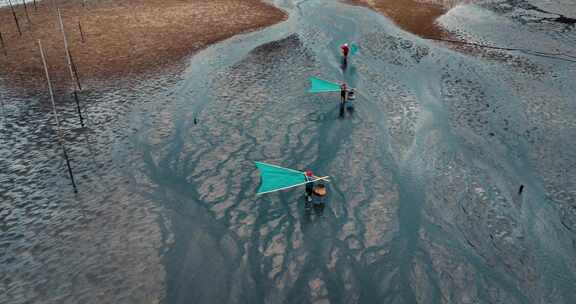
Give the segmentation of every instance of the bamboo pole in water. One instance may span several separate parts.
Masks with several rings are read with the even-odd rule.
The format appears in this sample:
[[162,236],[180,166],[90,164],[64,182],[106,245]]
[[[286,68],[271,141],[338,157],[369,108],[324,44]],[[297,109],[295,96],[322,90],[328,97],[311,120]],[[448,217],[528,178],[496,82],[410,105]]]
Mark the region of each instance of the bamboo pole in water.
[[63,36],[64,44],[66,55],[67,63],[70,74],[71,80],[76,83],[76,87],[73,92],[73,96],[75,100],[80,121],[82,127],[84,127],[84,121],[83,119],[77,92],[83,89],[82,88],[79,79],[77,70],[71,55],[68,45],[67,37],[65,32],[62,18],[61,13],[59,8],[57,9],[60,26],[61,31]]
[[78,115],[80,120],[81,126],[83,128],[85,127],[83,118],[81,109],[79,100],[78,95],[76,90],[73,91],[73,96],[76,104],[77,110]]
[[20,26],[17,15],[11,2],[11,0],[8,0],[11,11],[14,18],[15,22],[19,35],[20,36],[22,36],[22,34]]
[[2,138],[6,138],[7,131],[6,128],[6,121],[5,106],[3,96],[0,95],[1,106],[2,114],[2,134],[3,134]]
[[38,40],[38,44],[45,73],[46,77],[52,105],[53,111],[53,115],[56,121],[57,131],[58,137],[58,141],[62,149],[65,160],[67,165],[68,171],[72,184],[75,193],[77,193],[77,189],[70,163],[70,162],[65,144],[62,133],[62,131],[55,104],[54,95],[52,86],[44,53],[42,45],[40,40]]

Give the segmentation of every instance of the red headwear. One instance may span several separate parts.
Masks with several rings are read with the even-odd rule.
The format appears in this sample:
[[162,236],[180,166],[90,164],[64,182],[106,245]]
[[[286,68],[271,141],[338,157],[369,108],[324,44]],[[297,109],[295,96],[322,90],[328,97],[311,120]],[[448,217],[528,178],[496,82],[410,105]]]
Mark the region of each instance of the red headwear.
[[313,177],[313,172],[311,170],[307,170],[306,172],[306,176],[309,177]]
[[343,53],[346,56],[347,55],[349,51],[349,47],[347,43],[345,45],[344,43],[341,47],[341,49]]

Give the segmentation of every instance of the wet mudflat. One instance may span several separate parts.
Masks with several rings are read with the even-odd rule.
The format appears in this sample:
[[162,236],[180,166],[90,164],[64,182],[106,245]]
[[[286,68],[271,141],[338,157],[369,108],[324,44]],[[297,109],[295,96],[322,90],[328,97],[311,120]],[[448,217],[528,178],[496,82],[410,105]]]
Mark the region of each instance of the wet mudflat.
[[[518,2],[493,1],[489,6],[459,6],[441,20],[446,27],[463,32],[474,41],[538,50],[546,57],[517,52],[473,57],[421,39],[400,30],[385,18],[366,9],[320,0],[275,2],[290,13],[290,20],[260,32],[240,36],[208,48],[193,58],[187,72],[178,81],[148,80],[132,91],[94,92],[99,102],[92,110],[98,122],[115,120],[114,128],[94,131],[92,142],[98,153],[89,154],[86,144],[78,144],[74,156],[87,176],[80,179],[81,196],[66,195],[66,176],[52,174],[61,167],[55,142],[28,136],[29,145],[40,145],[41,156],[26,156],[29,146],[1,150],[9,173],[1,178],[11,183],[1,194],[22,204],[15,210],[2,206],[3,219],[11,219],[1,238],[9,254],[2,257],[14,276],[2,277],[12,303],[32,301],[61,302],[140,302],[160,298],[169,303],[574,303],[576,286],[574,175],[576,171],[573,142],[576,137],[573,82],[576,66],[569,58],[574,55],[575,28],[549,21],[535,22],[542,12],[525,9],[514,15],[506,8]],[[324,211],[304,209],[303,189],[256,197],[258,178],[253,159],[332,176]],[[335,81],[346,81],[359,91],[354,111],[338,118],[338,96],[306,94],[308,75]],[[42,110],[10,105],[7,112],[28,116],[6,117],[6,122],[21,135],[35,133],[48,123],[36,117],[37,127],[19,122]],[[362,50],[344,70],[339,59],[338,44],[355,40]],[[50,241],[25,235],[23,219],[29,219],[58,242],[41,251]],[[15,179],[28,167],[35,178]],[[83,224],[99,225],[102,229],[79,229]],[[36,238],[37,247],[17,242]],[[41,222],[48,209],[56,214]],[[43,204],[32,204],[31,192]],[[16,160],[34,162],[14,167]],[[20,138],[6,138],[8,142],[25,142]],[[72,276],[80,281],[63,285]],[[70,134],[70,141],[83,137]],[[24,292],[34,290],[35,298]],[[56,183],[61,191],[50,189]],[[526,185],[520,196],[519,185]]]
[[81,98],[91,106],[86,112],[90,129],[82,130],[74,109],[72,98],[61,93],[56,96],[65,103],[59,105],[72,166],[79,188],[79,195],[73,193],[56,136],[53,119],[50,115],[49,97],[22,96],[7,89],[2,89],[2,130],[0,154],[0,214],[1,246],[0,263],[2,270],[0,285],[2,292],[0,303],[59,303],[150,302],[162,295],[164,275],[160,254],[164,242],[161,232],[162,226],[158,225],[159,209],[149,200],[134,191],[128,178],[121,173],[132,159],[133,150],[126,144],[120,150],[116,143],[127,143],[130,130],[123,115],[137,103],[146,103],[156,90],[170,83],[158,78],[138,85],[139,91],[112,89],[82,92]]
[[284,20],[284,12],[258,0],[212,0],[188,0],[184,1],[158,0],[71,1],[65,0],[37,1],[7,1],[1,0],[0,5],[0,66],[0,76],[8,85],[22,87],[28,91],[36,89],[43,80],[42,65],[38,55],[38,39],[43,41],[52,78],[58,88],[70,81],[58,13],[62,18],[62,27],[66,33],[70,54],[81,83],[90,86],[92,81],[99,82],[120,78],[131,79],[143,74],[161,73],[165,68],[172,68],[186,58],[209,45],[241,33],[265,27]]

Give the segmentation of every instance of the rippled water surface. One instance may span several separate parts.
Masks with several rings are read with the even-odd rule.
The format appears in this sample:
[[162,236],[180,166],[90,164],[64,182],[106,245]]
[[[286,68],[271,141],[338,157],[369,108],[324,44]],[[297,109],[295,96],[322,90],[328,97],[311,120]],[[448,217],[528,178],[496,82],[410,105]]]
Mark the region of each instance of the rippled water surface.
[[[482,6],[458,6],[440,20],[443,25],[475,42],[510,47],[518,50],[472,54],[459,52],[399,30],[387,19],[366,9],[323,0],[296,1],[280,0],[274,3],[291,13],[288,21],[264,30],[236,37],[198,53],[181,77],[154,78],[106,89],[92,89],[81,93],[89,120],[89,130],[81,130],[66,93],[59,94],[67,141],[79,187],[79,195],[71,191],[49,113],[47,96],[21,98],[19,94],[2,88],[3,109],[0,155],[0,268],[0,303],[200,303],[576,303],[576,190],[572,182],[576,173],[574,81],[576,74],[575,27],[557,20],[548,2],[544,7],[537,1],[488,1]],[[325,209],[304,209],[303,189],[255,197],[259,181],[253,160],[264,161],[298,169],[312,168],[318,174],[332,176]],[[339,118],[338,95],[308,95],[306,78],[313,75],[333,81],[346,81],[359,91],[354,110]],[[361,50],[344,70],[339,59],[338,45],[356,40]],[[567,8],[562,13],[566,19],[573,13]]]

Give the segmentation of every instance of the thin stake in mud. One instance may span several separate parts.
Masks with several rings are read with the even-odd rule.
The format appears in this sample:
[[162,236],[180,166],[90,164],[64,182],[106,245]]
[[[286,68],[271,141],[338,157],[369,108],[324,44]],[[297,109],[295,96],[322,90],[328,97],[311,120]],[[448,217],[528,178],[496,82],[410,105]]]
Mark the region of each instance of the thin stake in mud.
[[11,11],[14,18],[15,22],[19,35],[20,36],[22,36],[22,34],[18,19],[18,18],[15,11],[13,6],[11,2],[11,0],[8,0]]
[[65,144],[62,133],[62,131],[55,104],[54,95],[52,86],[44,53],[42,45],[40,40],[38,40],[38,44],[45,73],[46,77],[52,105],[53,111],[53,115],[56,121],[58,138],[59,143],[62,149],[65,160],[67,165],[68,171],[72,184],[75,193],[78,192],[71,167],[70,162]]
[[82,129],[85,127],[81,109],[78,96],[78,91],[81,91],[82,89],[79,78],[77,69],[75,65],[68,47],[67,37],[65,32],[60,10],[59,8],[57,9],[59,18],[60,28],[63,36],[66,55],[68,68],[70,73],[71,80],[76,82],[76,86],[73,92],[73,96],[75,100],[80,121]]
[[7,55],[7,50],[5,45],[2,33],[0,31],[0,43],[2,47],[4,55],[7,56],[8,54]]
[[[81,127],[84,128],[85,126],[82,115],[82,113],[78,96],[78,90],[74,90],[73,93],[77,107],[77,110],[81,124]],[[79,90],[83,89],[81,88],[78,74],[77,68],[72,56],[70,55],[70,62],[71,62],[74,74],[78,82]]]
[[27,20],[30,25],[32,23],[28,12],[27,7],[25,0],[22,0],[22,2],[24,9]]
[[79,74],[77,68],[77,67],[73,58],[71,54],[69,54],[70,60],[74,74],[75,77],[77,81],[77,85],[80,91],[82,88],[80,82]]
[[78,26],[81,37],[81,42],[84,43],[85,43],[85,38],[84,33],[82,28],[81,23],[82,22],[78,21]]
[[37,5],[36,0],[33,0],[33,1],[34,10],[37,11],[38,7],[37,9]]
[[63,36],[64,44],[66,55],[67,63],[70,74],[72,81],[75,81],[78,90],[82,90],[78,77],[77,78],[78,74],[76,68],[73,68],[73,64],[70,51],[68,45],[67,37],[65,32],[61,14],[59,7],[57,10],[60,26],[61,31]]
[[[78,90],[74,90],[73,93],[74,98],[76,103],[78,113],[82,129],[83,128],[85,128],[85,126],[83,118],[78,95]],[[79,82],[79,78],[78,74],[77,69],[72,56],[70,56],[70,60],[72,64],[72,66],[74,73],[75,76],[78,81],[78,86],[80,86]],[[80,89],[81,91],[81,86]]]

